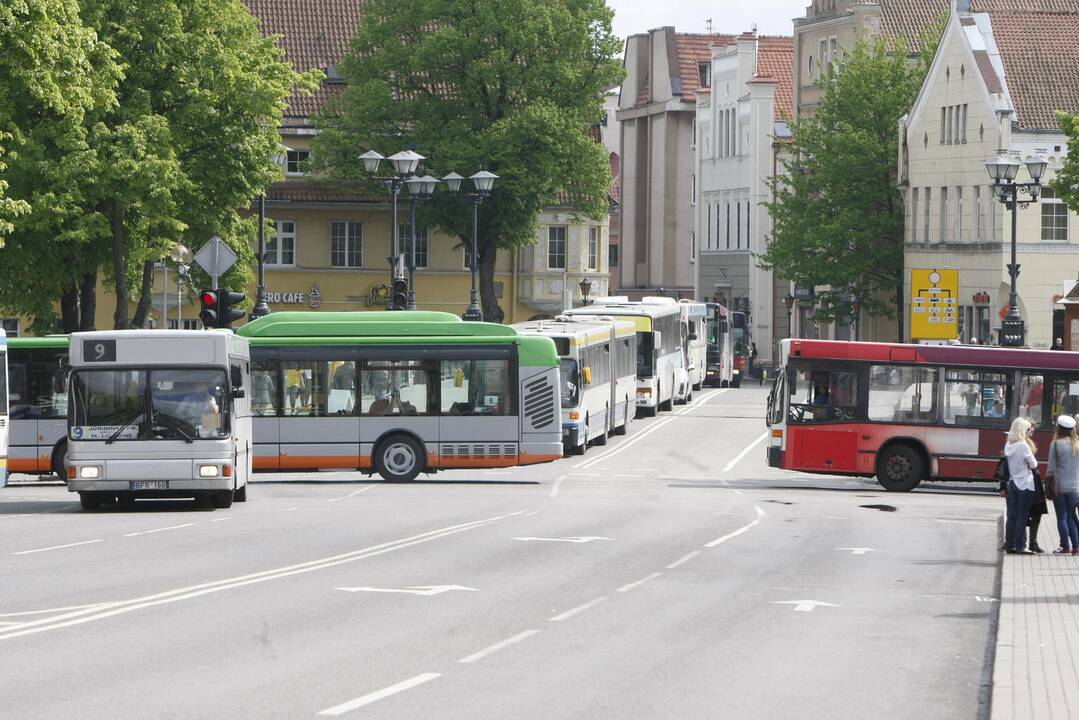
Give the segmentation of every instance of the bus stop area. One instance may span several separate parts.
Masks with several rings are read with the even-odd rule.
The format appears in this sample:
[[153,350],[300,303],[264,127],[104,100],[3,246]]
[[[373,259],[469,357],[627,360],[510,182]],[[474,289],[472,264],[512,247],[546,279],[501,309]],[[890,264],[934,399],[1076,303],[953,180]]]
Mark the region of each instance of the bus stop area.
[[991,718],[997,720],[1079,717],[1079,557],[1052,554],[1050,548],[1056,547],[1056,532],[1053,522],[1044,522],[1040,528],[1038,543],[1048,551],[1044,554],[1001,554],[1000,600],[992,683]]

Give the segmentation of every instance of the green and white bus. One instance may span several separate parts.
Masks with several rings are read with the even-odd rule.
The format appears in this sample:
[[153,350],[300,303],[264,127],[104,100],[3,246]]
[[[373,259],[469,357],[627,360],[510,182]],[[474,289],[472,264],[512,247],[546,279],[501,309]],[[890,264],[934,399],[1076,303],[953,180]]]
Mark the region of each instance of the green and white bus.
[[562,435],[564,450],[569,453],[582,454],[589,443],[605,445],[609,434],[620,435],[626,433],[634,413],[636,390],[636,364],[637,348],[636,327],[633,322],[604,316],[575,318],[568,316],[559,316],[552,320],[536,320],[513,325],[519,332],[552,338],[560,358],[562,421]]
[[7,339],[5,330],[0,328],[0,487],[6,486],[8,443],[8,411],[7,388]]
[[44,474],[54,473],[59,481],[66,478],[65,458],[67,449],[68,363],[69,338],[66,334],[42,337],[13,337],[8,340],[9,449],[8,468],[9,473]]
[[562,457],[559,392],[559,359],[550,338],[523,335],[506,325],[463,321],[455,315],[439,312],[283,312],[261,317],[236,331],[251,342],[255,469],[267,471],[345,469],[377,473],[389,481],[412,481],[419,473],[458,468],[491,468],[548,462]]

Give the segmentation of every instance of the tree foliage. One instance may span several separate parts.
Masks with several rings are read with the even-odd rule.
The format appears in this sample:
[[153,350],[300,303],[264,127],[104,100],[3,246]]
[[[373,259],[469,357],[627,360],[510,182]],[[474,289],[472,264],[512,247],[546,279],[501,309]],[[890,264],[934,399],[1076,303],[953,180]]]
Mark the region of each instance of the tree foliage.
[[937,33],[922,42],[921,61],[912,64],[902,40],[869,42],[861,38],[822,82],[823,98],[815,113],[792,122],[793,139],[782,163],[784,171],[774,182],[775,200],[767,204],[773,220],[773,236],[766,252],[759,259],[759,264],[804,287],[828,287],[834,291],[818,293],[814,318],[816,322],[851,321],[851,309],[846,294],[855,293],[869,314],[888,317],[896,316],[896,292],[902,287],[904,207],[897,177],[898,120],[912,108],[936,48]]
[[1051,185],[1059,197],[1063,199],[1070,209],[1075,212],[1079,212],[1079,112],[1071,113],[1057,112],[1059,125],[1068,139],[1067,154],[1060,168],[1055,175]]
[[[181,241],[195,250],[216,234],[228,242],[240,259],[221,284],[243,288],[250,278],[257,218],[243,219],[239,214],[279,173],[270,158],[280,143],[278,131],[286,97],[296,87],[313,88],[318,73],[297,74],[284,60],[273,38],[263,38],[253,17],[239,0],[80,0],[81,19],[112,52],[120,69],[115,102],[88,108],[72,134],[50,133],[47,124],[38,128],[38,138],[15,163],[23,163],[22,194],[48,194],[53,202],[17,226],[8,245],[20,290],[29,276],[37,282],[42,261],[50,263],[31,302],[9,287],[0,287],[0,304],[51,321],[58,301],[66,329],[72,329],[68,301],[74,297],[93,304],[84,291],[95,284],[99,266],[115,290],[114,327],[143,327],[149,313],[154,263],[167,256],[172,244]],[[139,300],[134,316],[129,316],[129,302]],[[208,279],[196,271],[196,284]],[[86,326],[85,311],[78,324]]]
[[[484,315],[491,320],[501,315],[494,294],[494,264],[498,248],[515,248],[533,241],[538,211],[557,202],[560,191],[570,191],[581,213],[597,217],[606,212],[610,173],[606,151],[588,137],[588,130],[601,119],[603,93],[621,80],[620,42],[611,32],[612,13],[603,0],[478,0],[464,4],[455,0],[367,0],[363,22],[340,69],[348,84],[339,99],[329,101],[318,121],[321,131],[313,155],[315,164],[340,178],[363,177],[357,154],[372,147],[387,156],[410,146],[428,158],[424,171],[439,177],[453,170],[467,176],[483,168],[500,176],[493,194],[480,211],[479,256]],[[424,211],[432,223],[463,239],[471,237],[471,214],[461,200],[440,194]]]

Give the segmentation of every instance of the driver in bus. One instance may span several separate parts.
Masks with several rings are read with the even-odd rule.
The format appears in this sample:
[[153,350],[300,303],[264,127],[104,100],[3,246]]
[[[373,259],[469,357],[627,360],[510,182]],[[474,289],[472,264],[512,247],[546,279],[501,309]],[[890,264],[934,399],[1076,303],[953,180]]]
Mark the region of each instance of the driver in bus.
[[192,390],[179,404],[177,408],[177,416],[195,428],[203,427],[208,431],[216,431],[220,426],[220,411],[217,403],[210,391],[210,383],[202,382],[196,384]]

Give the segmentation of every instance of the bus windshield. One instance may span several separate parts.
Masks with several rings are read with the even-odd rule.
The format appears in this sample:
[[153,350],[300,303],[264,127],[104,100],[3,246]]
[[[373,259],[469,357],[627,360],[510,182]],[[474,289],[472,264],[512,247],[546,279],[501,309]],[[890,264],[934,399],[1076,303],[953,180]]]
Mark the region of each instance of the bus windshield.
[[71,421],[71,437],[78,440],[106,440],[165,439],[192,441],[196,439],[219,439],[228,437],[226,378],[222,369],[180,369],[140,370],[125,369],[121,370],[82,370],[72,374],[74,411]]
[[649,378],[653,376],[654,372],[654,337],[652,333],[648,332],[637,332],[638,343],[637,350],[637,377],[642,378]]
[[5,353],[0,352],[0,416],[7,415],[8,411],[7,388],[6,355]]
[[561,393],[561,403],[563,408],[567,408],[576,407],[579,402],[579,376],[578,364],[576,360],[563,357],[560,361]]

